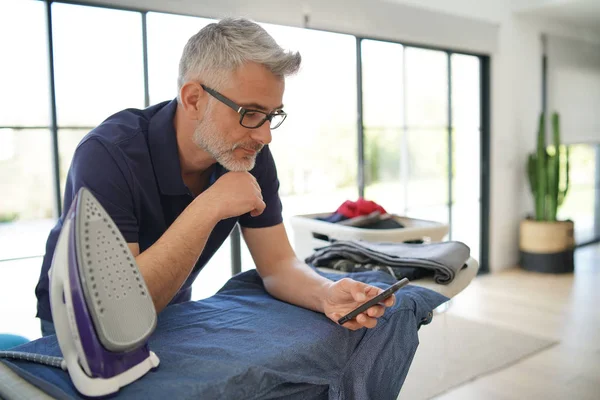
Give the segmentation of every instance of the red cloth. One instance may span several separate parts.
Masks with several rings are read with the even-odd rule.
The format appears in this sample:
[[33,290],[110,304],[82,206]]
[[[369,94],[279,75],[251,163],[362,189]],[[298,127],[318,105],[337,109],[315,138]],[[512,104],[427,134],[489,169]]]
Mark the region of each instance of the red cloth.
[[375,211],[379,211],[383,214],[388,214],[383,207],[372,201],[366,200],[360,197],[356,202],[350,201],[346,201],[337,209],[336,213],[343,215],[348,218],[352,218],[365,215],[368,215]]

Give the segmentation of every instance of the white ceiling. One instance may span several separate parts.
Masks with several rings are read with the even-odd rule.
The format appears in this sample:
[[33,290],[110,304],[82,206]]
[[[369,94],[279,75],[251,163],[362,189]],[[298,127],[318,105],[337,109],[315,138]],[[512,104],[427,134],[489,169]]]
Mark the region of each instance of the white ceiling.
[[515,0],[513,3],[513,11],[519,14],[537,16],[551,19],[582,28],[600,32],[600,0]]

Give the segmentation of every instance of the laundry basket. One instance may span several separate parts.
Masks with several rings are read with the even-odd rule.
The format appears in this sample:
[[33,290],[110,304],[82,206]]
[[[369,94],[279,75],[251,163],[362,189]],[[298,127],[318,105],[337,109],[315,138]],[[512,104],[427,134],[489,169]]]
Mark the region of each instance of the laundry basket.
[[337,224],[319,220],[317,218],[330,216],[332,213],[321,213],[293,216],[290,220],[294,236],[294,248],[299,259],[303,260],[312,254],[316,249],[327,245],[332,239],[341,240],[362,240],[370,242],[408,242],[412,241],[435,242],[442,241],[449,231],[448,225],[437,222],[394,215],[394,219],[404,226],[404,228],[392,229],[368,229]]

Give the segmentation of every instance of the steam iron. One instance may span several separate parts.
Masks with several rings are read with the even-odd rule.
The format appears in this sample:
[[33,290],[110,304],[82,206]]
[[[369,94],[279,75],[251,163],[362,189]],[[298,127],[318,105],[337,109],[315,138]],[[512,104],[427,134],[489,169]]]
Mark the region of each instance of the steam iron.
[[149,348],[147,341],[156,326],[157,317],[152,299],[125,240],[111,218],[87,188],[80,188],[65,219],[57,244],[49,275],[50,281],[50,303],[57,338],[70,376],[76,389],[84,396],[93,397],[109,395],[140,378],[159,364],[159,359]]

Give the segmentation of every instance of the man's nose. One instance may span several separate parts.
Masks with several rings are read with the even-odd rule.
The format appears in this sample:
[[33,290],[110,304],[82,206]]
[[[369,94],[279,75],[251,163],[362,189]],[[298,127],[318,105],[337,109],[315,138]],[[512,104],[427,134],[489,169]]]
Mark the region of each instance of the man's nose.
[[271,142],[272,138],[270,125],[270,121],[267,120],[261,127],[251,130],[251,138],[256,141],[263,145],[267,145]]

